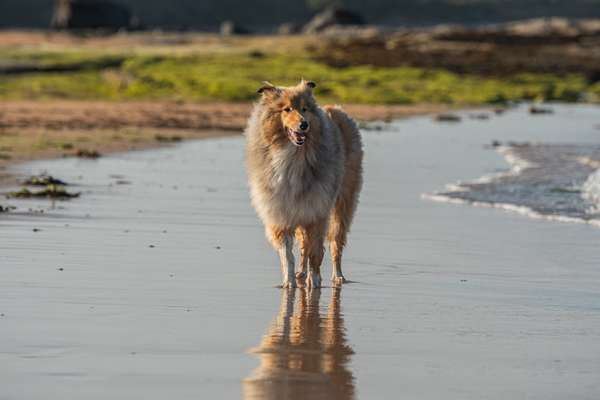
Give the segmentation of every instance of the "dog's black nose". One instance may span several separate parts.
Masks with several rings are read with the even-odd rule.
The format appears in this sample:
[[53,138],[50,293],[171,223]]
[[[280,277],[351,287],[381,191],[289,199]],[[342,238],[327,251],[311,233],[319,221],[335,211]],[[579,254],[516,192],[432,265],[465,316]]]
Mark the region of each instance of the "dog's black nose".
[[299,126],[301,130],[305,130],[308,129],[309,125],[307,121],[302,121]]

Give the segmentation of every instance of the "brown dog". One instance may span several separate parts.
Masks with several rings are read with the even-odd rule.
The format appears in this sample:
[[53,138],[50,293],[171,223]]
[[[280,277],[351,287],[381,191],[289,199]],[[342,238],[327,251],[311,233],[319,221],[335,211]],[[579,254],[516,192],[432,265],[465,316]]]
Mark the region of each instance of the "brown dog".
[[[246,157],[252,204],[265,225],[267,237],[279,253],[283,275],[283,287],[296,287],[296,279],[301,282],[306,280],[306,287],[321,287],[320,267],[323,259],[325,236],[329,242],[333,266],[332,280],[335,285],[345,282],[341,267],[342,252],[357,203],[359,193],[362,183],[362,163],[363,153],[360,133],[354,121],[338,106],[318,107],[311,90],[316,86],[313,82],[303,80],[295,87],[277,87],[267,83],[257,91],[263,95],[253,110],[246,131],[247,140]],[[300,247],[300,270],[296,275],[293,248],[294,236],[298,239]]]

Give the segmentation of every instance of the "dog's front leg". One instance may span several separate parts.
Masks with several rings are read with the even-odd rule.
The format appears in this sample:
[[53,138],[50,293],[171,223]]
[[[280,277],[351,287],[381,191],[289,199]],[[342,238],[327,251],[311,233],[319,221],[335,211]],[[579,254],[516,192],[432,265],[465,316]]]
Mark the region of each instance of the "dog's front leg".
[[295,261],[293,253],[294,233],[292,229],[283,228],[274,226],[269,226],[267,230],[267,236],[272,244],[278,252],[280,260],[283,278],[282,288],[292,288],[296,287],[295,276]]
[[300,286],[304,286],[307,274],[308,266],[308,234],[304,226],[299,226],[296,230],[296,239],[299,244],[300,256],[300,260],[298,266],[298,271],[296,274],[296,278],[297,282]]

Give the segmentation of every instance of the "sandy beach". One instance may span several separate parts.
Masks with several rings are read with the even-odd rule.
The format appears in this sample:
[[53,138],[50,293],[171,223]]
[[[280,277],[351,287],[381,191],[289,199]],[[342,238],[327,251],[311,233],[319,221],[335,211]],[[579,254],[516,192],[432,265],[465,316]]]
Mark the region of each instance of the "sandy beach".
[[[160,147],[166,144],[192,139],[229,136],[238,134],[244,129],[252,107],[252,102],[229,103],[217,102],[133,101],[76,101],[72,100],[34,101],[3,101],[0,105],[0,186],[16,182],[15,177],[5,171],[9,165],[25,161],[73,156],[82,150],[97,152],[101,155],[111,153]],[[444,112],[453,107],[441,104],[381,105],[349,104],[344,107],[362,123],[376,121],[389,121],[400,118]]]
[[[280,278],[277,256],[264,239],[263,228],[249,204],[243,160],[243,138],[239,135],[179,143],[167,148],[111,154],[95,160],[68,158],[35,161],[10,167],[8,173],[20,177],[47,172],[72,184],[68,189],[82,193],[80,198],[64,202],[41,200],[6,200],[17,209],[0,217],[0,399],[161,399],[168,396],[180,399],[394,399],[596,399],[600,391],[600,227],[535,219],[507,211],[430,201],[422,195],[439,191],[449,184],[508,170],[507,162],[489,145],[493,140],[525,142],[599,144],[598,106],[553,106],[554,114],[531,116],[524,106],[485,120],[472,118],[464,111],[460,123],[440,123],[427,116],[384,123],[363,132],[365,147],[365,184],[345,255],[345,275],[354,282],[337,289],[283,291],[276,287]],[[331,272],[327,255],[323,273]]]

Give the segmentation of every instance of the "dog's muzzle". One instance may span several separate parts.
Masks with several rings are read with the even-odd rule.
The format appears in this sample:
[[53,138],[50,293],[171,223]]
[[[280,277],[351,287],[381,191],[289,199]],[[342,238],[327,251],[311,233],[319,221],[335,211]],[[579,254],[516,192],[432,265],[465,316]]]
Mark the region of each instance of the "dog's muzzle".
[[303,146],[306,140],[306,134],[305,132],[293,130],[288,128],[287,132],[289,137],[293,144],[297,145],[295,146]]

